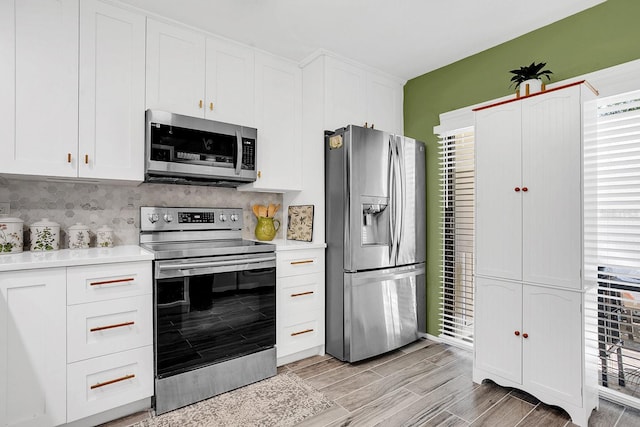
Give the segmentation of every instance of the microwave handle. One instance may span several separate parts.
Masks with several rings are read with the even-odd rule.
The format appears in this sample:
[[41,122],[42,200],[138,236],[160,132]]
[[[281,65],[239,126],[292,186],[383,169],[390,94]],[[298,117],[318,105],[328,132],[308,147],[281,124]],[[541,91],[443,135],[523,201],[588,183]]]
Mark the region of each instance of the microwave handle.
[[236,130],[237,146],[237,152],[235,170],[235,175],[239,175],[241,171],[242,161],[242,138],[240,130]]

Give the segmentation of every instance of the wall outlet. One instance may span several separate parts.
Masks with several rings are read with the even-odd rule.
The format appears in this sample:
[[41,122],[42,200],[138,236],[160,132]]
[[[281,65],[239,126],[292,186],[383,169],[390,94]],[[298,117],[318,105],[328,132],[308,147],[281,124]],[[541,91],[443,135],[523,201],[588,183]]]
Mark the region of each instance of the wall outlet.
[[10,203],[8,202],[0,202],[0,215],[5,216],[9,215],[10,211]]

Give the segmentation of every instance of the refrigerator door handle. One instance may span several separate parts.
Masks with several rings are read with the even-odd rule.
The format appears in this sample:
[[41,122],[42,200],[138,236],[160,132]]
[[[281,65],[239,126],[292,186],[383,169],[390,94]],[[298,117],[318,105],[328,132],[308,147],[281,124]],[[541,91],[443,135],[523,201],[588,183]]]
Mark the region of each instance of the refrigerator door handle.
[[397,178],[399,182],[399,196],[397,200],[398,208],[396,243],[397,246],[396,251],[398,258],[400,255],[400,249],[404,235],[404,223],[406,194],[405,181],[406,175],[405,175],[404,152],[404,146],[402,136],[396,136],[398,172]]
[[394,139],[392,135],[389,136],[389,154],[388,177],[388,184],[389,188],[388,192],[390,199],[389,207],[390,211],[389,216],[389,264],[395,265],[396,249],[395,232],[396,225],[395,208],[394,202],[395,198],[395,181],[396,177],[395,168],[395,154]]

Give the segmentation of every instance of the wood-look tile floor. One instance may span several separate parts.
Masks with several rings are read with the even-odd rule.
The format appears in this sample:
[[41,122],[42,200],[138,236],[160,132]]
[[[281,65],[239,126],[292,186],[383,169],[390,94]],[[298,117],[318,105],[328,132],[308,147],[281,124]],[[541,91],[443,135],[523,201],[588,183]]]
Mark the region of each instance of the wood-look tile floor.
[[[573,426],[567,413],[561,409],[545,405],[532,396],[515,389],[503,388],[489,381],[479,385],[471,382],[472,361],[470,352],[427,340],[421,340],[399,350],[355,364],[344,363],[328,355],[312,357],[280,367],[278,372],[291,371],[334,401],[335,405],[323,412],[305,420],[299,425],[308,427],[367,426],[489,426],[493,427],[526,426]],[[600,399],[600,410],[593,412],[589,421],[590,426],[615,427],[640,426],[640,411]]]

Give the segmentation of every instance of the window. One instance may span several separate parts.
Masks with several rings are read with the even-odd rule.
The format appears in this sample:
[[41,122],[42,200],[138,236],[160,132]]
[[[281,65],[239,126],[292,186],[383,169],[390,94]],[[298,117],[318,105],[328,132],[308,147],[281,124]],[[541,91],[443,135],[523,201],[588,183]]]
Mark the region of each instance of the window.
[[602,394],[610,394],[614,400],[620,400],[620,395],[637,396],[640,391],[640,90],[598,100],[594,103],[597,119],[595,124],[586,123],[586,134],[584,150],[584,213],[585,283],[594,289],[594,303],[588,313],[588,326],[593,332],[591,345],[598,366],[600,383],[605,389]]
[[474,206],[475,193],[474,189],[475,169],[473,128],[465,128],[441,135],[440,147],[442,211],[441,215],[442,237],[442,287],[440,337],[445,340],[465,345],[471,345],[473,341],[473,285],[474,263]]

